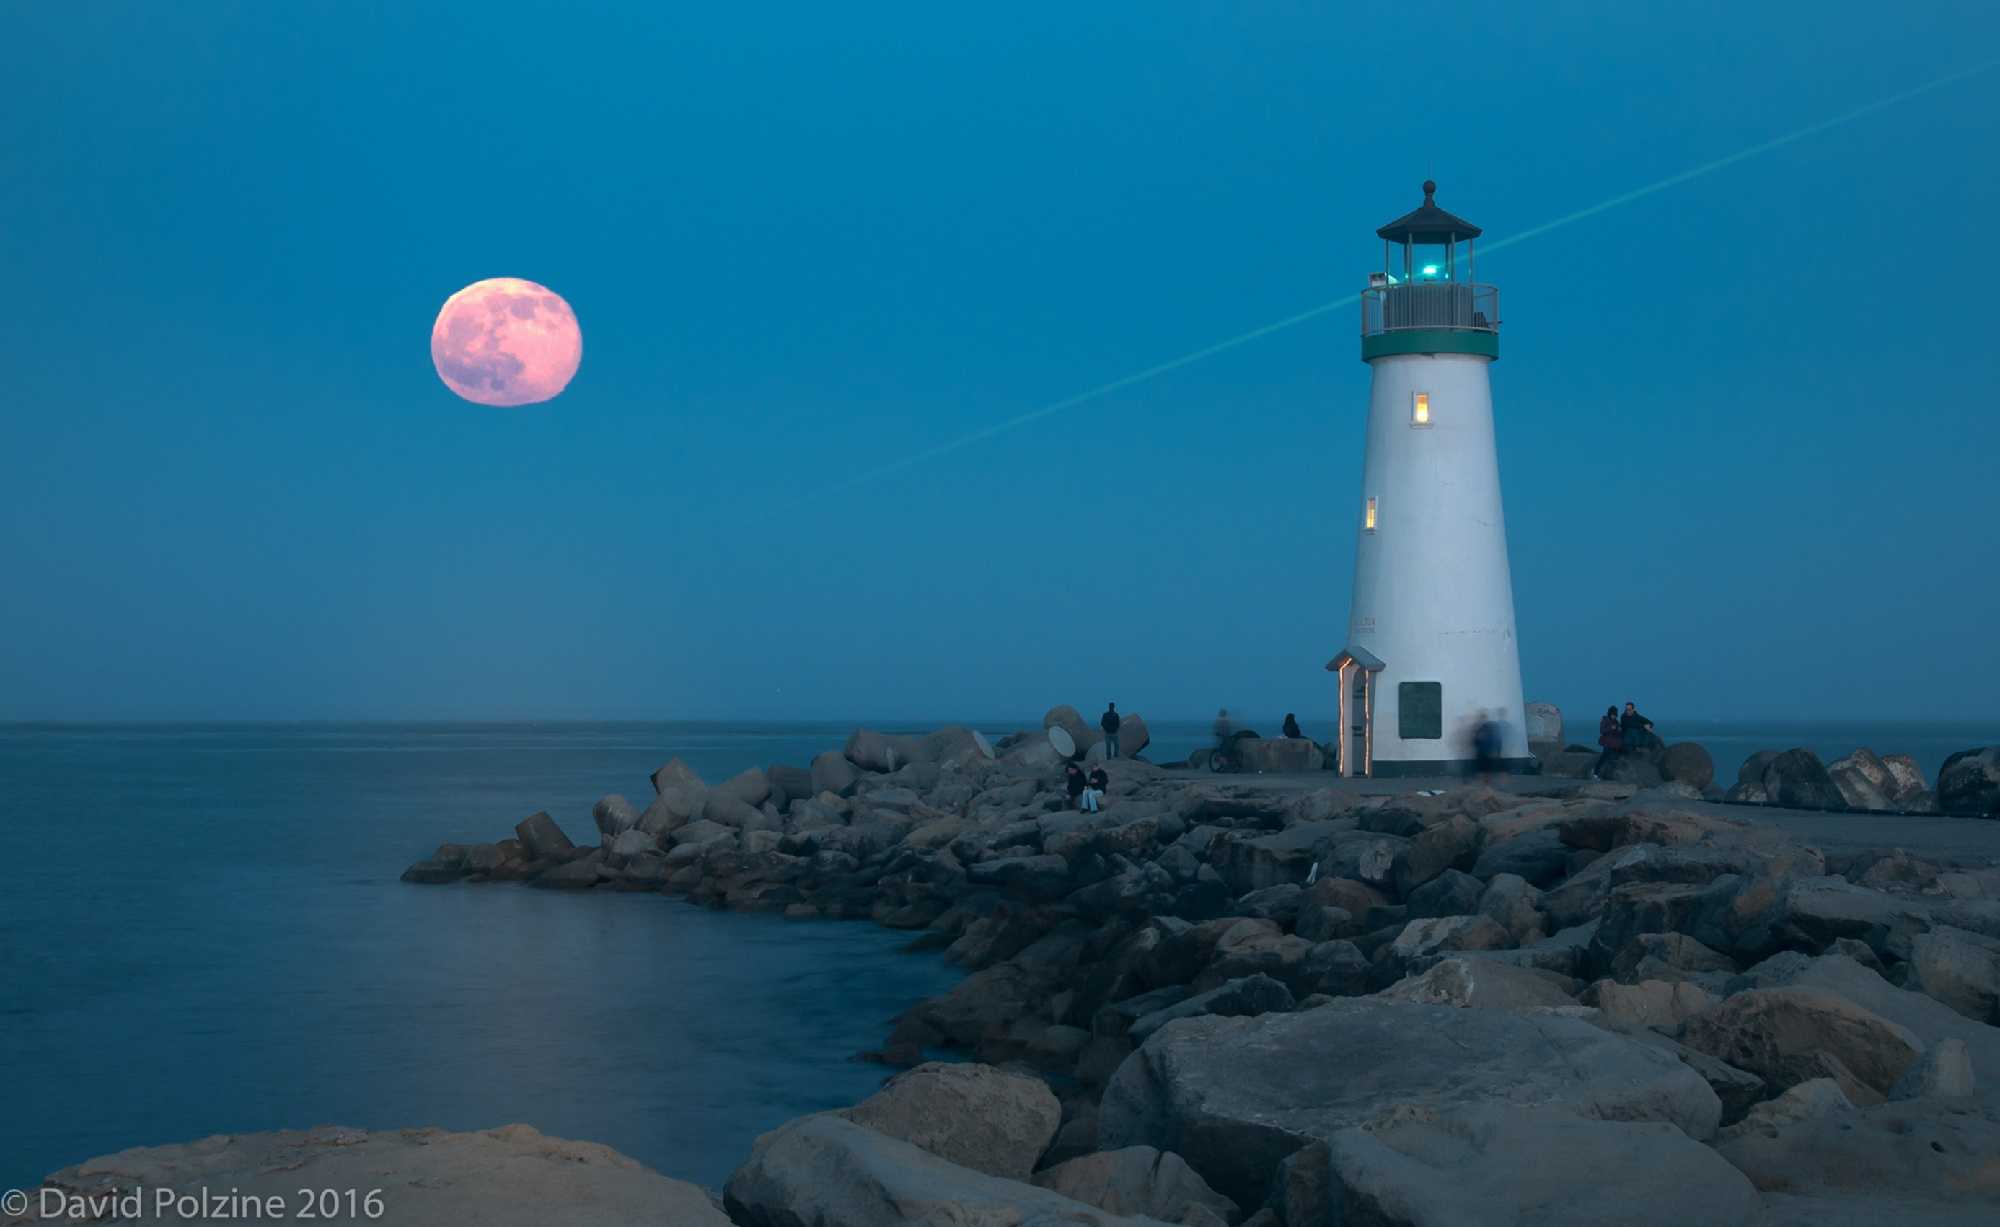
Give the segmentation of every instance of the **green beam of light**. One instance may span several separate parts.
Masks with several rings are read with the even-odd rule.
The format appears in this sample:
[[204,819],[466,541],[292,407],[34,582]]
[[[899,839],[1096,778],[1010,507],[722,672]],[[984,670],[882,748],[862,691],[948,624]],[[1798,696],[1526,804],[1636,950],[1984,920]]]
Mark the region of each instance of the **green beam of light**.
[[[1357,303],[1361,295],[1357,292],[1310,308],[1096,386],[852,476],[821,489],[813,498],[838,493],[910,468],[1015,429],[1080,406]],[[1535,238],[1901,104],[2000,67],[1998,57],[1920,85],[1872,101],[1826,119],[1650,183],[1506,237],[1480,244],[1480,254],[1489,254]]]

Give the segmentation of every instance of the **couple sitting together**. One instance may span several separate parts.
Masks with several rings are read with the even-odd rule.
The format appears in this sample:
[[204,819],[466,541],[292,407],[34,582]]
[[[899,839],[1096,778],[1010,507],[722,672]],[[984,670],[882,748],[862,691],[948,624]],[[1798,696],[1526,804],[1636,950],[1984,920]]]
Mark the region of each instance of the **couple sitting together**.
[[1072,806],[1084,812],[1100,812],[1102,800],[1108,783],[1108,774],[1101,764],[1093,768],[1087,776],[1077,763],[1071,762],[1065,766],[1065,783]]

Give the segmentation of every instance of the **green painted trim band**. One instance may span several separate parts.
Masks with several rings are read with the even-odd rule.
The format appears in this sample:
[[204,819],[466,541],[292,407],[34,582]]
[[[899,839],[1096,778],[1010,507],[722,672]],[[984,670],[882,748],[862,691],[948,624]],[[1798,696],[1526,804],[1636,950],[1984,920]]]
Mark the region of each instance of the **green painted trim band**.
[[1362,361],[1370,361],[1383,357],[1413,354],[1448,353],[1476,355],[1498,360],[1498,332],[1454,329],[1408,329],[1365,335],[1362,339]]

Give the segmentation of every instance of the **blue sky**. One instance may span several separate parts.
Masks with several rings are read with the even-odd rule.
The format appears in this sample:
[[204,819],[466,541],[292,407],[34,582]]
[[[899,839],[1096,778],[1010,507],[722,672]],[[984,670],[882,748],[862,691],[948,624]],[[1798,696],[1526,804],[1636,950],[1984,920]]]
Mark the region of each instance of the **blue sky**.
[[[0,718],[1016,715],[1059,700],[1161,713],[1331,708],[1323,663],[1344,637],[1367,381],[1351,308],[879,479],[853,476],[1358,288],[1381,251],[1372,229],[1416,204],[1421,179],[1495,239],[1993,57],[2000,19],[1988,4],[1446,5],[1420,29],[1335,5],[702,6],[493,4],[15,4],[0,13],[0,266],[11,306],[0,357]],[[1508,331],[1494,382],[1526,689],[1581,712],[1617,698],[1686,714],[1988,717],[2000,712],[1997,375],[1988,219],[2000,210],[2000,71],[1990,71],[1495,254],[1479,270],[1502,287]],[[482,276],[531,277],[568,298],[586,333],[582,371],[559,400],[507,411],[457,401],[431,371],[427,331],[445,296]]]

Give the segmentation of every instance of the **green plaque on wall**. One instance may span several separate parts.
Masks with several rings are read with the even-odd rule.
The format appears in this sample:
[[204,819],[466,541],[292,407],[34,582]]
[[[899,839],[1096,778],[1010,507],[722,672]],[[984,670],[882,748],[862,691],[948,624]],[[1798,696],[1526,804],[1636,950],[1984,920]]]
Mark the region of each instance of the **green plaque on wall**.
[[1404,740],[1442,738],[1442,709],[1441,682],[1401,682],[1398,687],[1399,735]]

